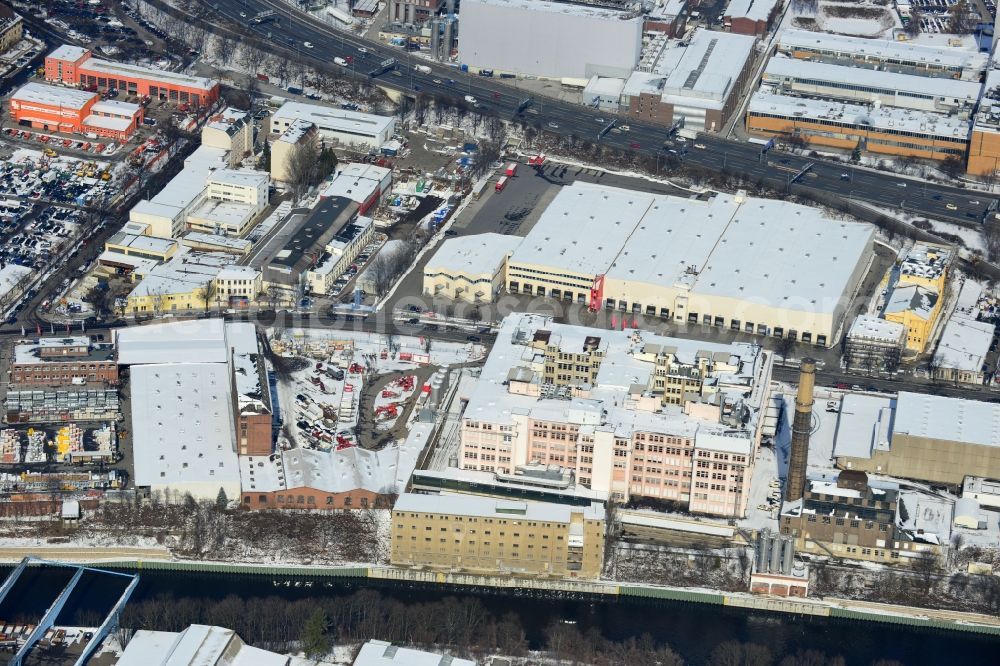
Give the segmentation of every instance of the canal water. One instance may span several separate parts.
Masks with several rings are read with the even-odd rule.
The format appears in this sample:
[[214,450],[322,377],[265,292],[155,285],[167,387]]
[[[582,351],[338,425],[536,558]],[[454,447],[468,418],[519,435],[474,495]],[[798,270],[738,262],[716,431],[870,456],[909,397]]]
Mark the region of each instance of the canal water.
[[[496,618],[508,613],[518,614],[533,647],[541,647],[545,627],[558,620],[573,622],[582,633],[594,627],[611,641],[649,633],[658,641],[667,643],[691,664],[703,664],[713,646],[728,640],[765,644],[777,655],[788,655],[808,648],[843,657],[848,665],[869,666],[878,659],[894,659],[908,666],[939,665],[961,663],[965,666],[1000,663],[1000,637],[935,630],[922,630],[878,623],[793,616],[690,603],[526,598],[423,587],[401,587],[397,584],[368,581],[314,581],[311,587],[288,585],[267,577],[145,571],[132,598],[135,602],[167,595],[178,601],[184,597],[211,602],[233,594],[245,599],[253,597],[277,597],[291,601],[314,598],[338,599],[364,588],[377,589],[383,596],[407,603],[421,603],[449,596],[476,596]],[[29,569],[0,606],[0,621],[36,620],[72,574],[69,570]],[[78,591],[71,596],[61,617],[65,621],[80,613],[103,613],[123,591],[126,580],[86,574],[81,580]],[[0,570],[5,577],[10,569]]]

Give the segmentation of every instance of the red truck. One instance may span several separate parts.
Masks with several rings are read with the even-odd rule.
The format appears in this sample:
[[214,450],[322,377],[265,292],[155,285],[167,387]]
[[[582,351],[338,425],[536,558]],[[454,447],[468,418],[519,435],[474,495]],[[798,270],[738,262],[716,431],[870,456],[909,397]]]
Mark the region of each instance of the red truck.
[[512,162],[508,164],[505,170],[505,176],[509,178],[510,177],[514,177],[516,173],[517,164]]
[[495,186],[495,192],[502,192],[505,188],[507,184],[508,178],[506,175],[500,177],[497,182]]

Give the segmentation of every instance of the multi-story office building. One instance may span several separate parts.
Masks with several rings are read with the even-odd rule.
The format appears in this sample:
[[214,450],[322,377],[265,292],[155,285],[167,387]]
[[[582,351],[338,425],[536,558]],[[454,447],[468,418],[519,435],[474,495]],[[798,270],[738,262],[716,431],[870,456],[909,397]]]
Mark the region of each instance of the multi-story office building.
[[585,507],[551,503],[520,502],[482,497],[434,495],[404,493],[398,498],[392,512],[392,564],[399,566],[417,566],[461,572],[595,579],[599,577],[603,565],[606,525],[604,507],[598,503]]
[[802,137],[808,144],[851,151],[859,149],[868,153],[936,160],[964,157],[969,143],[969,120],[957,117],[895,108],[877,107],[804,97],[794,97],[761,91],[754,94],[747,108],[746,129],[751,134],[762,137]]
[[636,331],[611,331],[561,325],[538,315],[511,315],[504,320],[494,347],[463,415],[459,464],[464,469],[512,474],[518,466],[533,462],[571,469],[580,484],[623,502],[633,497],[655,498],[678,504],[688,511],[715,515],[742,516],[746,509],[750,480],[763,427],[762,411],[768,406],[771,354],[752,344],[721,345],[667,338]]
[[799,59],[850,65],[889,72],[897,72],[967,81],[975,81],[979,79],[988,62],[988,54],[970,49],[945,46],[934,46],[903,41],[864,38],[801,30],[786,29],[781,31],[776,51]]

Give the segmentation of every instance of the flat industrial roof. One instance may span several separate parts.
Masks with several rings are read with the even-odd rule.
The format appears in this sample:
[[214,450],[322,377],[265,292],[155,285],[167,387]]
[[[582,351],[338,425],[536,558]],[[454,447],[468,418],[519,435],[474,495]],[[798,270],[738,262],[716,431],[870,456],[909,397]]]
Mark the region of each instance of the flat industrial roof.
[[687,46],[681,46],[680,42],[667,48],[654,68],[654,72],[667,75],[663,93],[665,101],[670,98],[697,99],[697,106],[709,108],[720,108],[733,90],[738,77],[753,52],[756,38],[752,36],[698,29],[687,42]]
[[841,299],[858,261],[875,235],[871,226],[829,219],[818,209],[777,200],[720,194],[707,201],[666,195],[655,195],[617,188],[577,182],[562,188],[510,258],[509,267],[535,264],[581,275],[667,286],[686,285],[695,294],[712,294],[747,300],[762,299],[776,308],[830,312]]
[[978,373],[982,371],[994,334],[994,324],[987,322],[981,322],[959,316],[953,316],[948,321],[942,333],[934,358],[935,364],[944,369],[954,369]]
[[227,353],[224,320],[217,318],[151,324],[115,329],[115,337],[119,352],[118,360],[121,365],[168,363],[180,359],[193,363],[226,363]]
[[292,269],[306,252],[316,249],[321,244],[320,239],[325,236],[332,240],[340,230],[339,228],[332,237],[328,233],[332,226],[340,223],[342,230],[358,210],[358,205],[349,199],[341,197],[331,197],[321,200],[316,208],[311,211],[305,222],[268,263]]
[[886,395],[872,395],[860,393],[847,393],[842,397],[837,416],[837,423],[834,438],[833,458],[844,457],[871,458],[874,449],[887,449],[891,438],[896,400]]
[[746,198],[726,229],[697,279],[694,288],[695,293],[719,295],[742,300],[762,300],[773,307],[811,312],[829,312],[835,309],[847,290],[859,260],[870,247],[875,231],[870,225],[838,221],[827,217],[821,210],[780,200]]
[[173,240],[150,236],[130,234],[120,231],[114,234],[106,241],[106,245],[110,245],[143,251],[163,253],[167,252],[177,245],[177,241]]
[[45,57],[63,60],[76,61],[89,52],[89,50],[79,46],[67,44],[62,44]]
[[907,434],[914,437],[952,441],[993,447],[1000,446],[1000,404],[967,399],[906,392],[900,392],[898,397],[893,434]]
[[547,0],[467,0],[467,4],[477,4],[536,12],[555,13],[608,20],[622,20],[637,18],[622,11],[609,8],[552,2]]
[[247,251],[252,245],[251,241],[243,239],[220,235],[200,232],[189,232],[181,239],[181,243],[187,246],[193,244],[212,245],[241,252]]
[[256,213],[257,209],[253,204],[207,198],[201,201],[197,206],[188,212],[188,220],[193,223],[198,222],[202,223],[206,222],[227,227],[241,228]]
[[975,103],[979,96],[981,84],[974,81],[964,81],[950,78],[930,77],[852,66],[833,64],[789,57],[775,56],[769,60],[765,70],[763,80],[766,84],[772,77],[792,77],[798,80],[804,80],[836,83],[871,88],[886,92],[915,93],[932,96],[936,98],[953,98],[970,103]]
[[901,323],[893,322],[871,315],[858,315],[854,321],[848,333],[848,339],[855,338],[879,341],[889,343],[900,343],[904,338],[906,327]]
[[224,168],[216,170],[208,176],[207,182],[227,184],[242,187],[257,187],[269,183],[269,176],[267,172],[252,170],[240,170]]
[[847,53],[883,61],[923,64],[977,70],[985,69],[989,54],[963,49],[922,45],[910,42],[881,39],[873,39],[801,30],[787,29],[781,31],[778,41],[780,50],[794,50],[798,47],[835,53]]
[[402,493],[393,507],[394,512],[432,513],[459,516],[473,516],[487,518],[507,518],[513,520],[534,520],[554,522],[569,523],[573,513],[584,512],[584,519],[597,520],[605,519],[605,511],[603,505],[597,503],[584,507],[546,502],[533,502],[515,501],[466,495],[457,502],[454,497],[411,493]]
[[363,644],[352,666],[475,666],[475,662],[460,658],[433,653],[406,647],[396,646],[386,641],[372,639]]
[[92,113],[98,114],[99,113],[132,117],[142,108],[137,104],[115,100],[100,100],[91,109]]
[[319,130],[376,136],[389,128],[395,122],[392,117],[382,116],[299,102],[288,101],[273,113],[272,118],[289,122],[299,119],[314,123]]
[[225,158],[227,151],[207,146],[199,146],[185,161],[185,167],[174,177],[149,201],[141,200],[132,210],[136,212],[172,218],[177,215],[200,195],[205,188],[207,179],[213,171],[224,169],[227,164]]
[[89,92],[72,88],[42,84],[37,82],[28,82],[12,94],[11,99],[21,102],[75,109],[82,109],[91,101],[98,97],[96,93]]
[[599,186],[576,181],[571,186],[561,188],[509,260],[511,265],[533,265],[558,266],[572,273],[589,276],[605,273],[625,243],[653,204],[654,195],[640,192]]
[[[186,363],[132,365],[130,382],[131,390],[132,434],[135,477],[135,484],[139,486],[176,486],[181,491],[186,484],[218,483],[220,487],[229,483],[239,483],[240,474],[235,446],[235,435],[228,363]],[[191,358],[187,345],[173,351],[173,358]]]
[[515,251],[522,241],[520,237],[495,233],[487,233],[478,235],[460,236],[446,239],[426,264],[424,269],[425,273],[437,271],[459,272],[468,275],[488,274],[493,275],[509,254]]
[[849,124],[893,132],[909,132],[919,136],[930,136],[967,141],[969,132],[970,120],[961,118],[907,109],[885,107],[873,108],[865,105],[782,95],[759,91],[752,96],[748,106],[748,113],[778,114],[783,117],[805,120],[816,119]]
[[148,67],[125,64],[91,57],[80,66],[80,70],[131,78],[144,79],[197,89],[207,92],[220,85],[217,80],[204,77],[194,76]]
[[777,0],[731,0],[726,8],[723,12],[723,16],[734,18],[739,18],[744,17],[752,20],[763,21],[767,19],[777,3]]
[[133,126],[133,121],[127,118],[109,116],[105,116],[90,114],[84,119],[83,124],[89,127],[93,127],[115,131],[125,131]]

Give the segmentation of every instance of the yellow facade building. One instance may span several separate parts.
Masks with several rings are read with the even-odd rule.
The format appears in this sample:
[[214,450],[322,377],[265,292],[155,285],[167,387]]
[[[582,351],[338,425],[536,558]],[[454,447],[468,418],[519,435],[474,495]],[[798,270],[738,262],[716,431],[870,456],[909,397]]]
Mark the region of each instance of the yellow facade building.
[[886,303],[884,314],[886,320],[904,325],[907,329],[906,349],[920,354],[926,348],[936,327],[943,304],[946,284],[952,253],[947,246],[930,243],[916,243],[900,263],[897,282]]
[[407,493],[400,496],[392,512],[392,564],[397,566],[424,567],[449,571],[499,575],[546,576],[561,578],[597,579],[603,566],[606,523],[605,510],[602,505],[578,506],[549,503],[499,500],[485,497],[429,495]]

